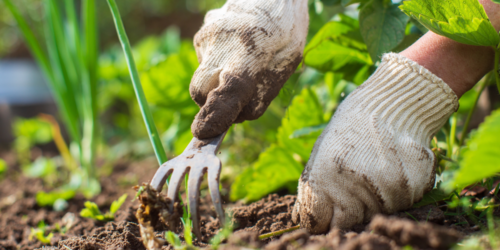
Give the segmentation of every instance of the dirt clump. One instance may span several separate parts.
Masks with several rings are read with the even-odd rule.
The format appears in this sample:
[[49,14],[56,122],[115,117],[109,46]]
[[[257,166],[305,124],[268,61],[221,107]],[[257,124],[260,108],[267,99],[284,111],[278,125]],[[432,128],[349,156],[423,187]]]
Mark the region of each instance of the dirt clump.
[[180,219],[182,216],[182,208],[178,202],[175,203],[173,212],[170,212],[169,205],[170,207],[171,200],[152,188],[149,184],[146,183],[141,186],[136,186],[135,189],[139,192],[141,192],[138,197],[140,204],[136,214],[139,224],[140,234],[144,245],[148,249],[160,249],[166,243],[163,239],[156,237],[155,230],[161,230],[170,229],[171,231],[178,232],[177,228],[181,223]]
[[289,228],[295,226],[291,219],[294,204],[296,199],[296,196],[289,195],[280,197],[276,194],[272,194],[261,200],[246,206],[235,206],[230,209],[230,213],[232,213],[233,219],[232,218],[236,230],[241,229],[248,231],[254,231],[262,234],[276,231]]
[[76,237],[61,241],[58,244],[59,249],[84,249],[88,250],[107,249],[122,249],[126,250],[139,249],[145,249],[140,237],[139,226],[134,223],[124,221],[119,223],[108,223],[103,227],[95,228],[89,236]]
[[379,215],[373,219],[368,227],[371,230],[375,233],[393,239],[401,246],[410,245],[426,249],[430,248],[435,249],[447,249],[458,241],[462,236],[461,234],[454,230],[431,224],[427,222],[421,223],[416,223],[412,221],[404,219],[400,219],[392,217],[386,217]]

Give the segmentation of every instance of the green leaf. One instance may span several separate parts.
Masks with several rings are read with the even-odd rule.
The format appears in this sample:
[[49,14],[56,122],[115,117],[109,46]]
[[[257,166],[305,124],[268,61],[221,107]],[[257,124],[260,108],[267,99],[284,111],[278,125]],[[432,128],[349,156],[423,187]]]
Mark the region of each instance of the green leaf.
[[0,159],[0,175],[1,175],[7,171],[7,166],[6,162],[2,159]]
[[123,194],[118,200],[112,202],[110,209],[110,213],[113,215],[115,214],[126,200],[127,196],[127,194]]
[[305,64],[321,71],[329,71],[342,72],[354,68],[351,73],[355,73],[366,64],[372,65],[372,61],[367,51],[359,30],[359,26],[357,20],[351,18],[344,15],[339,15],[341,22],[335,21],[329,22],[325,24],[311,40],[304,50],[304,60]]
[[299,95],[295,96],[282,121],[282,125],[278,130],[277,141],[259,155],[258,160],[237,177],[231,188],[231,199],[235,200],[244,198],[248,201],[254,201],[270,193],[285,187],[296,186],[299,178],[303,169],[303,166],[309,157],[313,146],[319,133],[303,138],[291,138],[291,135],[297,130],[306,127],[316,126],[324,123],[323,114],[323,110],[314,92],[308,88],[304,88]]
[[488,18],[482,6],[477,0],[445,1],[406,0],[399,7],[408,15],[414,18],[427,28],[435,33],[465,44],[480,46],[494,46],[498,44],[500,40],[498,35]]
[[194,116],[199,109],[189,94],[189,85],[192,77],[198,65],[196,54],[192,46],[184,45],[180,53],[172,54],[156,65],[141,73],[141,80],[146,98],[150,104],[164,108],[172,109],[186,115]]
[[500,171],[500,145],[499,141],[500,129],[500,110],[496,110],[488,117],[472,135],[471,139],[467,142],[467,149],[463,154],[463,158],[460,162],[460,167],[455,176],[454,183],[455,186],[462,187],[475,183],[485,178],[493,176]]
[[448,199],[454,194],[447,192],[440,188],[434,188],[429,192],[425,194],[420,202],[414,204],[412,208],[416,208],[431,204],[435,204],[437,202]]
[[[327,125],[327,123],[326,123],[318,125],[302,128],[294,131],[290,136],[290,138],[300,138],[304,137],[309,136],[316,133],[321,133]],[[317,137],[318,136],[314,137],[317,138]]]
[[98,207],[95,203],[90,201],[86,201],[84,204],[85,208],[81,210],[80,215],[82,217],[87,218],[91,218],[99,220],[104,220],[104,217],[100,211]]
[[273,144],[269,148],[259,155],[258,161],[237,177],[231,188],[231,199],[234,200],[245,198],[246,201],[254,201],[284,186],[290,182],[297,182],[303,169],[303,165],[296,161],[287,149]]
[[56,166],[53,160],[43,157],[39,157],[41,158],[38,158],[31,164],[22,168],[24,174],[30,177],[43,177],[55,172],[56,170]]
[[492,2],[499,4],[500,4],[500,0],[492,0]]
[[301,128],[319,125],[325,123],[323,119],[323,110],[314,92],[310,88],[305,88],[300,94],[294,98],[285,116],[282,121],[282,125],[278,130],[277,138],[278,144],[289,151],[289,154],[295,154],[300,156],[302,162],[307,161],[311,152],[317,137],[319,134],[315,137],[310,137],[298,139],[299,138],[290,138],[295,131]]
[[49,192],[45,192],[41,191],[36,194],[36,201],[39,206],[53,206],[55,202],[59,199],[68,200],[74,197],[76,193],[75,192],[74,190],[68,189],[66,190],[58,190]]
[[171,231],[167,231],[165,234],[165,238],[169,244],[175,248],[177,248],[181,247],[181,242],[179,236]]
[[389,5],[384,4],[382,0],[373,0],[364,6],[359,15],[361,33],[366,44],[369,52],[373,61],[379,60],[382,54],[390,51],[398,45],[404,39],[406,26],[409,19],[396,5],[389,4]]

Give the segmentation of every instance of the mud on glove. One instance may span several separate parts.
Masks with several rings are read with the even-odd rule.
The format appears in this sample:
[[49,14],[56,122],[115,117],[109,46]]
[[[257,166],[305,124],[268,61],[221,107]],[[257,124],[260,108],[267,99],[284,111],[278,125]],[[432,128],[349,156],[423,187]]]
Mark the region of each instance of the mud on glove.
[[411,207],[413,203],[422,199],[424,193],[432,189],[434,184],[436,160],[434,153],[428,148],[433,135],[443,126],[449,117],[458,107],[458,98],[449,86],[422,66],[398,54],[391,53],[384,56],[378,69],[367,81],[348,96],[340,105],[330,122],[316,142],[309,160],[299,181],[298,198],[293,211],[293,220],[298,222],[311,233],[325,233],[332,227],[347,228],[371,219],[377,213],[390,213]]
[[191,127],[193,135],[200,139],[214,137],[226,131],[233,123],[256,119],[262,115],[270,103],[278,94],[282,86],[295,70],[301,60],[307,32],[308,23],[307,0],[228,0],[222,8],[208,12],[205,18],[203,26],[195,36],[194,43],[200,65],[193,76],[190,87],[191,97],[201,108]]

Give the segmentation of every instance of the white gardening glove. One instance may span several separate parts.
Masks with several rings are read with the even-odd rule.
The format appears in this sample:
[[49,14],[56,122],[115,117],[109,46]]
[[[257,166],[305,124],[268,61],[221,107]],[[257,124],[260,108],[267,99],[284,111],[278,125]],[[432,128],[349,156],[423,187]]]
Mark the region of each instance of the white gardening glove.
[[191,127],[193,135],[201,139],[213,137],[225,132],[233,123],[256,119],[262,115],[270,103],[278,94],[283,85],[300,63],[307,33],[308,19],[307,0],[228,0],[222,8],[208,12],[201,30],[195,35],[194,43],[200,65],[193,76],[190,87],[191,97],[201,108]]
[[384,56],[378,69],[367,81],[348,96],[338,108],[331,121],[317,141],[299,182],[298,198],[293,211],[293,220],[312,233],[327,232],[331,227],[346,228],[366,221],[378,213],[390,213],[410,207],[421,199],[424,193],[432,189],[434,184],[436,159],[429,146],[432,137],[458,107],[458,99],[450,87],[439,78],[418,64],[400,55],[392,53]]

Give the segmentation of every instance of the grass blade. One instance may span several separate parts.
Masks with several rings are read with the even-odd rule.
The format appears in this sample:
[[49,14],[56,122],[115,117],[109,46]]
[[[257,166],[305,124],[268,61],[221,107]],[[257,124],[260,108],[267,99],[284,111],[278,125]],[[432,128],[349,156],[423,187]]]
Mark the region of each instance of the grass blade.
[[138,100],[142,115],[146,125],[150,139],[154,149],[159,165],[167,161],[167,158],[165,152],[161,143],[160,137],[154,124],[153,118],[146,100],[142,87],[137,69],[134,61],[132,52],[130,44],[124,28],[118,8],[116,4],[115,0],[108,0],[108,2],[115,24],[118,35],[124,51],[126,60],[129,70],[136,95]]

